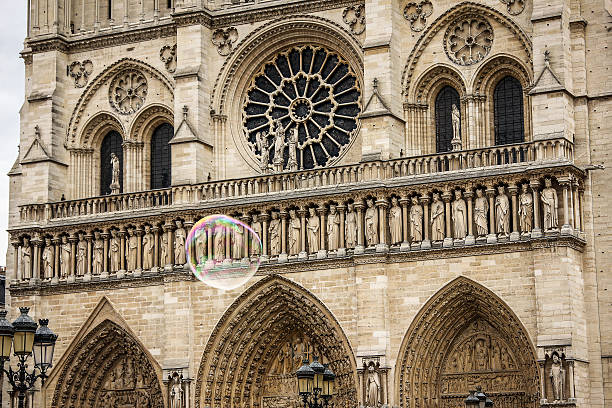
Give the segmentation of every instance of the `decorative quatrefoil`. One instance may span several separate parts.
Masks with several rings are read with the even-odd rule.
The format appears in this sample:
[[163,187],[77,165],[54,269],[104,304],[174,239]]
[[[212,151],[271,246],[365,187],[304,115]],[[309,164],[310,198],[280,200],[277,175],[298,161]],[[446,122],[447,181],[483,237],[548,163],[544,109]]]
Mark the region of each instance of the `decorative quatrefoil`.
[[225,29],[217,29],[213,32],[212,39],[212,43],[217,46],[218,53],[223,56],[227,56],[231,53],[233,45],[238,39],[238,30],[234,27],[230,27]]
[[426,27],[427,19],[433,12],[433,4],[428,0],[424,0],[419,2],[411,2],[406,5],[404,9],[404,15],[406,19],[410,21],[410,25],[412,30],[416,32],[422,31]]

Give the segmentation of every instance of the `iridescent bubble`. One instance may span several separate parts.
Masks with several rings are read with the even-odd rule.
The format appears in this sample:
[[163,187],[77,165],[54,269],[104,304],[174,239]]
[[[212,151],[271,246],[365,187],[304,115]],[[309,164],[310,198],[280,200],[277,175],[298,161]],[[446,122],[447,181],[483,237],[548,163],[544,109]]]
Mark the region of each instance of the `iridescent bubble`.
[[262,243],[260,237],[247,225],[235,219],[225,215],[212,215],[201,219],[193,226],[186,239],[186,252],[188,263],[194,275],[201,281],[212,287],[225,290],[230,290],[245,284],[257,271],[261,263],[260,258],[262,251]]

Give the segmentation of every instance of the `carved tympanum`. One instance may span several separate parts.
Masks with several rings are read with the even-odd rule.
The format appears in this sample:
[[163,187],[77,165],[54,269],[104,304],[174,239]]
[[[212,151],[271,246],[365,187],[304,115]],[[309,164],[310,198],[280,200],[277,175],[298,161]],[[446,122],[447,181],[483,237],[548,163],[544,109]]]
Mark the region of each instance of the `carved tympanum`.
[[478,16],[471,16],[449,25],[444,37],[444,46],[447,56],[455,63],[461,65],[471,65],[480,62],[490,51],[493,41],[493,29],[489,22]]
[[119,113],[125,115],[133,114],[141,108],[145,102],[148,90],[148,83],[144,74],[136,70],[130,69],[121,72],[116,75],[111,82],[109,92],[110,105]]

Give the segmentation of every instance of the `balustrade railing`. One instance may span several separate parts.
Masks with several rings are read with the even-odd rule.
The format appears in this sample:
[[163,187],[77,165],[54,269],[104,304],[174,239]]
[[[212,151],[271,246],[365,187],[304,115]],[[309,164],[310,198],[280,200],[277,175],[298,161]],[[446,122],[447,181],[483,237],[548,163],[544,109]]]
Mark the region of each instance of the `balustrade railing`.
[[214,181],[197,184],[177,186],[165,189],[120,194],[40,204],[31,204],[20,206],[20,221],[25,222],[41,222],[72,217],[87,216],[133,210],[158,208],[198,203],[229,198],[238,198],[324,187],[330,187],[370,181],[419,176],[529,163],[548,162],[573,162],[573,144],[565,138],[559,138],[533,142],[410,157],[387,160],[379,160],[312,170],[270,174],[238,179]]

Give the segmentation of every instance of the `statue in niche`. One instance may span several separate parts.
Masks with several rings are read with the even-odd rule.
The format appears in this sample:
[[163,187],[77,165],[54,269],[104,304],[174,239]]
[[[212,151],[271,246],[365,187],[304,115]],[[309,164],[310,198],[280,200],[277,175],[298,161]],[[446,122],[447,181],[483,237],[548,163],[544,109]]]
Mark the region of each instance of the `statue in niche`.
[[138,239],[134,230],[130,229],[128,231],[128,239],[126,251],[127,252],[126,256],[127,260],[127,268],[130,272],[136,270],[137,266],[137,259]]
[[410,228],[412,240],[413,243],[421,242],[423,238],[423,207],[419,204],[417,196],[412,196],[411,201],[412,205],[410,211]]
[[261,161],[261,169],[263,173],[267,172],[269,168],[269,159],[270,147],[268,141],[268,132],[258,132],[256,135],[256,139],[257,147],[260,151],[262,156]]
[[111,231],[110,248],[110,268],[112,272],[117,272],[120,268],[120,241],[117,235],[116,229]]
[[213,231],[214,237],[214,260],[221,263],[225,258],[225,232],[222,228],[218,227]]
[[354,210],[354,203],[348,203],[347,208],[347,212],[345,222],[345,230],[346,248],[352,248],[356,247],[357,243],[357,214]]
[[155,241],[154,235],[151,231],[151,227],[149,225],[145,225],[144,229],[144,233],[142,242],[143,252],[143,270],[150,270],[153,266],[154,251]]
[[375,208],[373,199],[367,199],[366,204],[367,208],[365,214],[365,231],[366,241],[368,246],[375,246],[378,242],[378,224],[377,209]]
[[476,197],[474,207],[474,220],[476,225],[477,233],[479,237],[484,236],[488,234],[488,224],[487,219],[488,215],[489,205],[486,197],[484,197],[484,193],[482,189],[476,189]]
[[93,274],[98,275],[103,272],[104,248],[104,243],[102,239],[99,231],[94,232],[93,253],[92,268]]
[[170,263],[169,254],[168,239],[167,232],[166,234],[165,232],[161,234],[160,239],[160,264],[161,266],[165,266],[169,264]]
[[389,211],[389,223],[391,239],[391,245],[397,245],[402,242],[402,210],[398,203],[397,197],[392,197],[391,202],[391,207]]
[[278,256],[281,252],[281,223],[278,212],[272,212],[270,224],[268,230],[270,237],[270,254],[273,256]]
[[552,363],[550,372],[549,376],[551,381],[552,388],[554,401],[556,403],[560,402],[564,400],[564,395],[565,369],[563,368],[562,361],[556,351],[552,356]]
[[282,124],[280,120],[276,120],[274,123],[274,157],[273,162],[275,167],[275,171],[278,171],[282,170],[283,164],[283,153],[285,145],[285,132]]
[[111,153],[111,158],[110,158],[112,170],[112,175],[110,189],[111,187],[111,194],[118,194],[120,191],[120,163],[118,158],[115,153]]
[[465,201],[462,197],[462,190],[455,190],[455,199],[452,204],[452,217],[454,229],[454,237],[458,239],[465,239],[467,232],[467,210]]
[[51,239],[46,237],[45,242],[45,247],[42,254],[43,268],[43,275],[45,279],[50,279],[53,277],[54,257],[54,249],[51,243]]
[[505,187],[501,184],[498,188],[498,195],[495,201],[495,207],[496,223],[497,231],[500,237],[508,237],[510,230],[510,205],[508,197],[505,193]]
[[298,170],[297,152],[298,136],[298,129],[296,125],[290,132],[288,141],[289,147],[289,153],[288,166],[291,171],[295,171]]
[[66,277],[71,274],[71,256],[72,250],[71,245],[68,241],[67,236],[63,236],[62,239],[60,262],[60,271],[61,277]]
[[[259,238],[261,240],[263,239],[262,234],[262,225],[260,221],[258,220],[258,216],[259,215],[255,214],[252,217],[253,221],[252,222],[251,227],[254,232]],[[251,249],[251,255],[259,255],[261,251],[261,246],[259,245],[254,245]]]
[[532,194],[528,190],[528,184],[526,183],[521,186],[522,191],[519,197],[519,206],[518,213],[521,231],[523,234],[527,234],[531,232],[532,228],[533,218],[533,198]]
[[32,252],[29,239],[30,238],[24,237],[22,249],[22,278],[30,278],[32,273],[32,262],[31,264],[32,256]]
[[179,219],[175,222],[177,227],[175,231],[174,255],[175,259],[175,265],[185,265],[186,263],[185,243],[186,239],[186,233],[181,221]]
[[552,180],[549,178],[545,178],[545,187],[541,193],[541,200],[543,204],[544,229],[548,231],[553,230],[558,228],[558,197],[556,191],[552,186]]
[[320,247],[319,243],[320,233],[320,222],[319,218],[316,214],[315,208],[311,207],[309,210],[309,217],[307,221],[307,233],[309,249],[309,253],[315,253],[319,251]]
[[170,400],[170,408],[185,408],[185,395],[182,383],[182,375],[180,375],[175,371],[170,378],[170,384],[169,388],[170,390],[169,394]]
[[289,210],[289,229],[288,233],[289,239],[289,255],[295,255],[299,254],[300,250],[301,234],[301,223],[297,216],[295,208],[294,209]]
[[340,216],[337,212],[337,209],[335,205],[330,205],[330,213],[328,214],[327,223],[328,247],[329,250],[337,250],[339,246],[340,222]]
[[242,259],[242,248],[244,244],[244,236],[245,230],[242,225],[238,224],[234,230],[234,234],[232,236],[232,259]]
[[368,367],[367,381],[366,386],[367,393],[366,406],[369,408],[375,408],[379,407],[380,403],[381,386],[379,373],[376,370],[374,364],[370,364]]
[[84,239],[83,234],[79,234],[79,240],[77,246],[77,276],[81,276],[85,275],[86,263],[87,249],[87,245]]
[[460,111],[454,103],[452,106],[451,114],[452,124],[453,136],[451,141],[452,147],[453,145],[453,150],[461,150],[461,145],[460,124],[461,120]]
[[433,193],[433,200],[431,206],[431,214],[432,236],[432,241],[437,241],[435,242],[443,241],[445,237],[445,231],[444,208],[444,203],[440,199],[440,194],[436,192],[437,193]]

